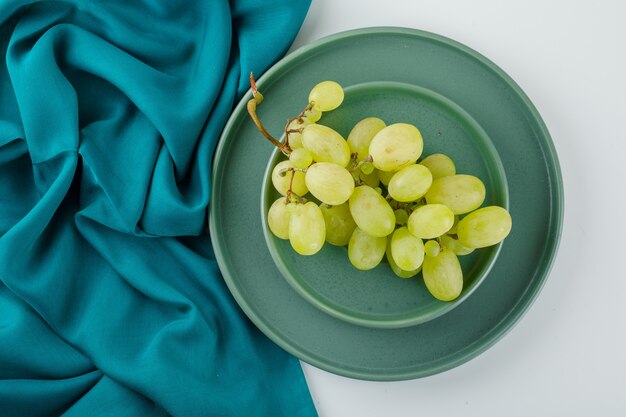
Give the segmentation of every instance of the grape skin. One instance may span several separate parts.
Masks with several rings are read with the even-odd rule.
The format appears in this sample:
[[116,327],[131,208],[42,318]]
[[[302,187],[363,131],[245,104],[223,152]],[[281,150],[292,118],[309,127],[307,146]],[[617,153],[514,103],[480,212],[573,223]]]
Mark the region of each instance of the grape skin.
[[369,154],[373,159],[373,163],[376,168],[383,171],[395,171],[415,162],[421,155],[423,148],[423,141],[421,133],[415,126],[404,123],[395,123],[384,128],[376,134],[369,144]]
[[393,211],[385,199],[373,189],[368,186],[364,185],[355,188],[353,193],[349,200],[349,205],[352,216],[358,227],[374,237],[385,237],[393,232],[395,224],[395,217]]
[[479,248],[491,246],[497,244],[507,237],[511,230],[512,226],[512,220],[508,211],[501,207],[495,206],[488,206],[477,210],[469,214],[459,221],[457,229],[457,234],[460,243],[469,248]]
[[394,274],[400,278],[407,279],[412,277],[416,275],[422,270],[422,265],[416,269],[411,271],[407,271],[400,268],[395,262],[392,255],[391,250],[391,244],[392,236],[389,236],[387,239],[386,258]]
[[328,127],[317,124],[309,124],[304,129],[302,133],[302,143],[303,147],[310,151],[313,157],[316,162],[328,162],[336,164],[343,167],[347,166],[350,160],[350,150],[348,144],[338,132]]
[[309,167],[305,175],[305,183],[311,194],[324,203],[331,205],[338,205],[347,201],[353,193],[354,187],[354,181],[352,175],[344,168],[335,164],[324,162],[317,162]]
[[383,129],[386,125],[384,121],[375,117],[368,117],[358,122],[351,131],[348,136],[347,142],[352,153],[357,153],[359,161],[368,157],[369,153],[369,146],[371,141],[378,132]]
[[433,179],[457,174],[456,173],[456,168],[454,163],[452,159],[446,155],[440,153],[438,154],[433,154],[423,159],[419,164],[428,168],[432,175]]
[[274,202],[269,209],[267,219],[270,230],[276,237],[285,240],[289,238],[289,225],[291,214],[287,207],[287,202],[285,197],[281,197]]
[[400,227],[394,231],[391,240],[391,250],[392,256],[395,262],[401,270],[409,271],[414,270],[420,267],[424,259],[424,245],[421,239],[416,237],[410,233],[406,227]]
[[442,301],[451,301],[457,298],[460,294],[463,288],[463,275],[461,267],[457,257],[451,250],[445,248],[435,257],[425,257],[422,270],[423,278],[427,288],[434,297]]
[[354,231],[350,239],[348,246],[348,252],[349,260],[355,268],[362,270],[367,270],[372,269],[380,263],[385,253],[387,242],[386,237],[375,237],[370,235],[361,229],[357,227]]
[[331,111],[340,106],[344,99],[344,92],[341,86],[337,83],[333,81],[323,81],[313,87],[309,95],[309,101],[313,106],[313,108],[322,112]]
[[446,233],[452,226],[454,222],[454,215],[450,209],[446,206],[441,204],[427,204],[413,211],[409,217],[408,222],[408,230],[417,237],[424,239],[431,239],[436,238]]
[[412,164],[394,173],[388,184],[388,191],[390,196],[395,200],[401,202],[412,202],[424,196],[432,184],[432,175],[426,167],[420,165]]
[[437,203],[445,205],[456,215],[468,213],[480,207],[484,201],[486,193],[485,187],[481,180],[475,176],[462,174],[442,177],[435,179],[425,196],[427,203],[432,204]]
[[334,206],[329,206],[324,204],[320,205],[320,208],[324,217],[326,228],[326,241],[331,244],[337,246],[343,246],[347,245],[353,233],[357,226],[352,217],[349,208],[348,203]]
[[308,202],[304,204],[297,204],[295,209],[291,214],[289,225],[289,238],[292,248],[298,253],[302,255],[312,255],[318,252],[323,247],[326,231],[324,217],[319,207],[314,202]]

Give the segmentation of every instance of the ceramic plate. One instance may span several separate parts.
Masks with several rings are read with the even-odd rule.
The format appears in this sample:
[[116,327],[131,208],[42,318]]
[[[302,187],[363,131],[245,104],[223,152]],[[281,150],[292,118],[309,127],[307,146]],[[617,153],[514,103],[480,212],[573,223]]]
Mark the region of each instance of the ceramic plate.
[[[340,33],[307,45],[286,57],[261,77],[258,84],[266,99],[259,108],[259,115],[270,132],[280,132],[287,117],[304,106],[310,87],[321,80],[334,80],[346,87],[387,81],[416,86],[433,91],[457,104],[479,124],[491,140],[504,168],[509,195],[509,207],[513,220],[513,230],[502,246],[499,257],[482,283],[462,304],[445,314],[421,324],[400,328],[373,328],[339,319],[312,305],[289,285],[275,264],[264,237],[260,203],[264,185],[263,175],[274,150],[258,133],[246,114],[245,103],[250,97],[249,93],[236,108],[225,129],[215,154],[210,215],[211,237],[221,271],[237,302],[259,329],[283,348],[310,364],[340,375],[369,380],[397,380],[421,377],[444,371],[467,361],[493,345],[521,318],[536,297],[546,279],[557,249],[561,231],[563,207],[562,183],[557,157],[549,134],[536,109],[517,84],[492,62],[466,46],[438,35],[411,29],[393,28],[371,28]],[[456,157],[458,172],[471,172],[472,166],[464,166],[463,158]]]

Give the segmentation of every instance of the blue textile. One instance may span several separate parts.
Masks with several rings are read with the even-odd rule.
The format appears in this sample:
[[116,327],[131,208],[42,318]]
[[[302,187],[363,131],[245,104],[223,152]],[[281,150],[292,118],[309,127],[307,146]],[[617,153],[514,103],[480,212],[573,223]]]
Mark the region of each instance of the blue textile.
[[247,77],[250,71],[260,74],[286,52],[303,20],[310,2],[283,0],[185,0],[48,1],[0,0],[0,139],[0,417],[75,416],[316,416],[299,362],[268,340],[249,322],[235,304],[219,273],[206,231],[212,154],[221,130],[236,102],[248,88]]

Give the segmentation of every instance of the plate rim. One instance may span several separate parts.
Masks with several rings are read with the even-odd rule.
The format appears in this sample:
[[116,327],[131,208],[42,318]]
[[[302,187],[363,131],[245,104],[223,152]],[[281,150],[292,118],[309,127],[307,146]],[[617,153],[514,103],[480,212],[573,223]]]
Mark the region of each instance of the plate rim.
[[[553,164],[550,170],[554,175],[550,204],[554,215],[549,219],[548,228],[554,231],[552,243],[546,249],[549,254],[538,267],[541,278],[535,287],[525,289],[507,315],[503,316],[499,322],[504,324],[495,326],[451,359],[437,363],[425,370],[407,370],[376,374],[352,369],[346,369],[318,359],[313,355],[298,349],[279,336],[268,326],[264,324],[260,316],[252,310],[239,290],[225,264],[225,256],[214,233],[210,233],[217,227],[212,202],[217,200],[216,187],[211,186],[211,200],[208,207],[209,227],[209,234],[217,262],[226,285],[239,306],[256,327],[281,348],[305,362],[318,368],[341,376],[363,380],[378,381],[395,381],[415,379],[437,374],[456,367],[483,353],[504,337],[530,309],[540,293],[555,262],[560,244],[563,228],[564,206],[564,195],[562,173],[554,143],[545,123],[534,104],[518,84],[501,68],[476,50],[445,36],[418,29],[392,26],[374,26],[343,31],[320,38],[297,49],[277,62],[256,81],[261,90],[267,79],[282,67],[294,61],[311,50],[350,37],[369,35],[394,34],[428,39],[454,48],[474,58],[498,75],[520,98],[534,119],[541,135],[545,138],[541,147]],[[211,183],[215,181],[217,169],[219,165],[216,161],[228,144],[225,138],[236,123],[237,115],[252,96],[249,89],[233,109],[219,137],[213,157]],[[523,307],[517,307],[524,298],[526,300]]]

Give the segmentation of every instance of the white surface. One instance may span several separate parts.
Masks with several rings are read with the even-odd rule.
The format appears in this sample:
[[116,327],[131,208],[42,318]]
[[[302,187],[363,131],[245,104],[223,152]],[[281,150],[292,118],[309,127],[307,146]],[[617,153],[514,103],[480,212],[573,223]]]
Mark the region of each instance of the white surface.
[[527,93],[542,115],[552,135],[560,159],[565,189],[565,220],[560,250],[550,277],[535,303],[515,328],[491,349],[466,364],[442,374],[418,380],[393,383],[373,383],[344,378],[302,364],[320,417],[437,416],[626,416],[626,229],[624,219],[626,204],[626,57],[626,1],[544,1],[536,0],[509,2],[490,0],[460,1],[342,0],[313,0],[312,6],[293,48],[324,36],[348,29],[371,26],[407,26],[435,32],[462,42],[485,55],[505,70]]

